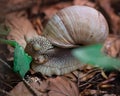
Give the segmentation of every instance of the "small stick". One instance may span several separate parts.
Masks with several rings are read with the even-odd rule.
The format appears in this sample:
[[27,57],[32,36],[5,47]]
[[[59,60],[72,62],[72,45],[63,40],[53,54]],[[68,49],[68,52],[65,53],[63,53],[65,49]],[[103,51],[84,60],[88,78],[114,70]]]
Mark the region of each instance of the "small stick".
[[36,93],[35,90],[36,89],[33,89],[31,85],[23,78],[22,80],[24,84],[32,94],[34,96],[40,96],[36,94],[38,93]]

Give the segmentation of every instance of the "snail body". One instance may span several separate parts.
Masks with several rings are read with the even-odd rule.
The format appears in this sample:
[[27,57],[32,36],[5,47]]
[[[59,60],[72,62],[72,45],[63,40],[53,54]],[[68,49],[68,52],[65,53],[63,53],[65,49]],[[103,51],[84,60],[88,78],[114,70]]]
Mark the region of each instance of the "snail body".
[[46,26],[43,31],[43,36],[39,36],[32,39],[28,42],[26,47],[25,49],[27,53],[33,57],[33,62],[31,66],[33,70],[37,72],[41,72],[42,74],[50,76],[54,74],[58,75],[62,75],[70,72],[77,69],[78,68],[82,65],[77,59],[72,56],[71,52],[72,48],[77,47],[79,47],[81,44],[84,45],[99,43],[100,43],[104,42],[108,34],[108,30],[109,31],[107,23],[104,17],[101,13],[94,9],[86,6],[72,6],[63,9],[56,13],[48,22]]

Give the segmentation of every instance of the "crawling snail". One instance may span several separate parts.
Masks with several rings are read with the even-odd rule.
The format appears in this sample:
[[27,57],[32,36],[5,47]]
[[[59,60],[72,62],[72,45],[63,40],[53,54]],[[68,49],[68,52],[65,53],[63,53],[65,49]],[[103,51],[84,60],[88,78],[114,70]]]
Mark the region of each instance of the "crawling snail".
[[85,6],[73,6],[62,9],[58,12],[50,19],[46,25],[45,29],[43,31],[43,36],[39,36],[32,38],[34,39],[29,40],[25,49],[27,53],[33,57],[33,61],[31,65],[31,68],[36,72],[41,72],[42,74],[50,76],[54,74],[58,75],[62,75],[68,73],[77,69],[82,65],[79,61],[72,56],[71,51],[73,48],[78,47],[82,44],[83,45],[93,44],[98,43],[104,42],[108,34],[109,28],[108,30],[108,25],[105,19],[102,14],[93,8],[92,8]]

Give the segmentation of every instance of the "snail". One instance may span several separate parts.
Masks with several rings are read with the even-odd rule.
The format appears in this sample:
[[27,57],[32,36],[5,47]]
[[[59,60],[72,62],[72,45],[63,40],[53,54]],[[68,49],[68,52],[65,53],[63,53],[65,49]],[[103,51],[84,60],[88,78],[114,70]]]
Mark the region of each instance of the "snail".
[[80,47],[80,45],[86,45],[98,43],[103,43],[107,37],[108,35],[109,30],[107,22],[104,17],[100,12],[93,8],[85,6],[70,6],[59,11],[50,19],[46,25],[46,27],[44,28],[42,36],[39,36],[35,37],[28,41],[25,50],[26,52],[33,57],[33,61],[31,65],[31,68],[36,72],[40,72],[44,75],[46,75],[50,76],[55,74],[56,75],[62,75],[73,71],[77,69],[83,65],[73,56],[72,57],[71,50],[75,48]]

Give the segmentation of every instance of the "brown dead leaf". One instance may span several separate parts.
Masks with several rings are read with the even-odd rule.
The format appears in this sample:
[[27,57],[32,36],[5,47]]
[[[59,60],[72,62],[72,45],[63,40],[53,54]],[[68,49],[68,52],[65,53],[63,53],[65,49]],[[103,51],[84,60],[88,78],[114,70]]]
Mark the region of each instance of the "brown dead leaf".
[[53,6],[49,6],[45,7],[47,6],[41,8],[41,10],[40,11],[44,13],[46,16],[46,17],[50,19],[58,10],[62,9],[71,5],[72,5],[72,2],[60,2],[60,3],[52,5]]
[[18,83],[10,93],[11,95],[16,96],[33,96],[26,87],[23,82],[19,82],[21,83]]
[[[3,2],[4,7],[5,6],[3,10],[7,13],[16,12],[16,11],[25,10],[35,5],[36,5],[37,1],[38,0],[4,0],[6,3]],[[1,4],[1,0],[0,2]],[[1,8],[2,8],[2,7],[1,6]]]
[[77,85],[75,83],[64,77],[57,77],[55,78],[50,78],[49,81],[48,91],[49,89],[48,95],[51,96],[78,96],[79,92]]
[[[5,89],[10,90],[14,87],[12,87],[13,83],[14,85],[18,83],[16,82],[19,82],[21,80],[19,76],[15,73],[13,72],[12,68],[10,68],[9,64],[3,60],[1,59],[1,55],[0,58],[0,89],[2,89],[7,90]],[[4,51],[3,49],[2,51]],[[1,46],[0,45],[0,47],[1,47]],[[3,55],[3,54],[2,53],[2,55]],[[1,96],[1,93],[0,95]]]
[[[113,6],[114,4],[114,6],[118,4],[120,4],[120,0],[97,0],[99,6],[102,7],[103,11],[104,9],[105,14],[104,15],[108,14],[107,15],[108,18],[105,19],[108,19],[109,18],[110,25],[110,29],[113,29],[111,30],[114,34],[118,34],[119,36],[120,32],[120,17],[117,13],[116,15],[116,10]],[[118,9],[120,9],[119,7]]]
[[92,78],[97,74],[101,72],[101,70],[96,68],[92,68],[92,69],[86,71],[88,72],[84,71],[86,72],[80,72],[78,76],[78,77],[80,81],[80,82],[84,82]]
[[73,3],[75,5],[79,5],[84,6],[82,5],[86,6],[93,7],[95,8],[95,3],[94,3],[89,0],[74,0]]
[[105,42],[103,48],[103,52],[112,57],[114,57],[119,58],[120,56],[120,37],[115,35],[110,35]]
[[89,1],[87,0],[74,0],[73,4],[74,3],[76,5],[83,5]]
[[38,14],[40,9],[40,4],[43,2],[40,0],[36,0],[37,3],[35,7],[34,5],[31,9],[31,14],[34,14],[32,15],[37,14]]
[[33,25],[36,30],[37,34],[40,35],[42,34],[43,27],[41,22],[40,18],[36,18],[32,20]]
[[47,95],[47,91],[46,90],[48,86],[48,82],[44,80],[45,81],[42,81],[36,77],[33,77],[31,78],[27,81],[24,82],[28,82],[26,84],[22,82],[18,83],[10,92],[10,94],[12,94],[14,96],[47,96],[46,93]]
[[105,94],[102,96],[118,96],[115,94]]
[[19,4],[17,3],[28,1],[26,0],[9,0],[9,4]]
[[79,74],[76,70],[71,73],[65,74],[64,76],[74,82],[77,82],[78,77],[75,77],[77,76],[73,74],[76,72]]
[[8,2],[6,1],[8,0],[0,0],[0,23],[3,23],[5,19],[6,11],[6,7],[8,6],[6,6]]
[[24,39],[25,36],[27,39],[34,38],[32,37],[37,35],[37,34],[33,27],[31,23],[27,18],[25,15],[27,14],[23,12],[24,13],[17,13],[9,14],[6,19],[6,25],[11,28],[9,29],[11,30],[7,38],[10,40],[14,40],[18,42],[24,49],[26,45],[25,37]]
[[92,96],[90,95],[94,96],[96,94],[97,96],[98,92],[100,94],[108,93],[105,91],[96,90],[90,89],[86,89],[80,93],[80,96]]
[[37,90],[42,93],[46,93],[47,92],[48,82],[49,81],[45,80],[41,81],[40,79],[36,77],[33,77],[31,78],[32,82],[29,82],[31,86],[32,86]]

